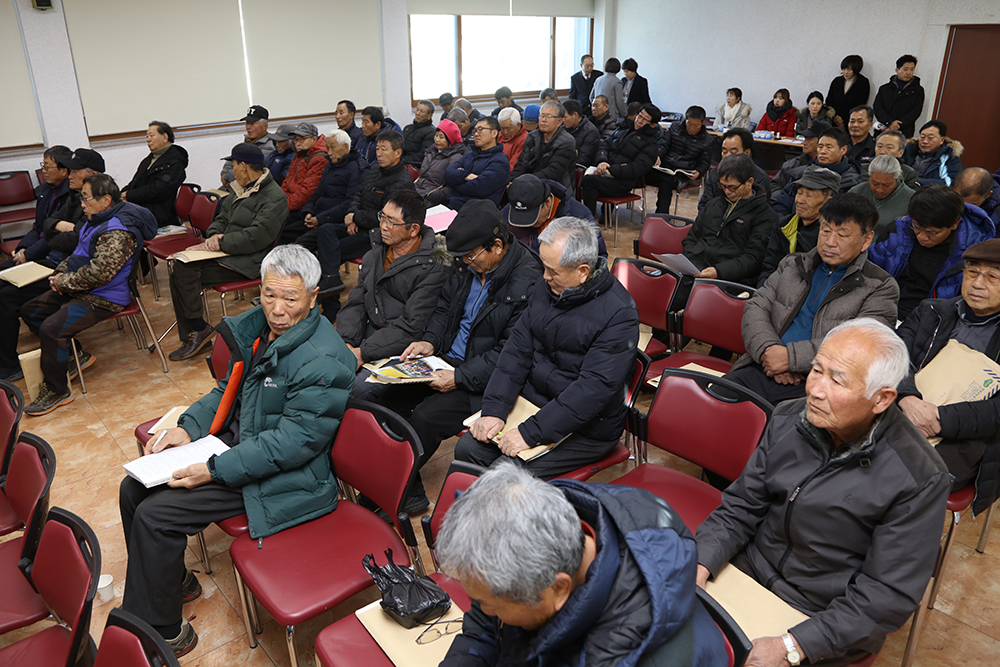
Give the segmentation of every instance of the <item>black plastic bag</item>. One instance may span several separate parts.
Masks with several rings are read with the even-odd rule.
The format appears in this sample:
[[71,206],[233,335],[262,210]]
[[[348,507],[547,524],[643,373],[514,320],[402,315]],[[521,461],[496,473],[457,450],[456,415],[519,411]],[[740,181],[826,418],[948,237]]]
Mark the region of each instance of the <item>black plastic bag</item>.
[[392,550],[388,548],[385,552],[387,563],[384,567],[376,565],[372,553],[363,557],[363,565],[375,582],[382,594],[381,607],[402,626],[409,629],[419,624],[426,624],[444,615],[451,606],[450,596],[429,577],[418,575],[413,569],[396,565],[393,561]]

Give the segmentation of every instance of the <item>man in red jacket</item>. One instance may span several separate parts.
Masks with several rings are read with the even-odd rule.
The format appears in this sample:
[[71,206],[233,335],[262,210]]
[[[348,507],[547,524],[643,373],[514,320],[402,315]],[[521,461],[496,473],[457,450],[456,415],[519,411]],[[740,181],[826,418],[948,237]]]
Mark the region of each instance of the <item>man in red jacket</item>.
[[299,124],[288,134],[293,141],[296,152],[290,164],[288,172],[281,186],[288,200],[289,215],[284,224],[279,239],[279,244],[291,243],[307,231],[301,209],[310,199],[319,185],[324,170],[329,161],[326,149],[325,137],[319,133],[315,125],[304,122]]

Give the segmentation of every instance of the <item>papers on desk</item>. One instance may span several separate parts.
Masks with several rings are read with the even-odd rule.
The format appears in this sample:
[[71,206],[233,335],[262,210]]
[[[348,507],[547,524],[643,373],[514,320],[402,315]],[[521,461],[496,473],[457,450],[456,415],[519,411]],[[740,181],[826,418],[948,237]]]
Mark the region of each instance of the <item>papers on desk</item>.
[[[381,608],[380,599],[354,612],[357,618],[391,661],[395,667],[438,667],[458,633],[446,634],[427,644],[416,644],[416,638],[427,629],[428,625],[417,625],[409,629],[402,627]],[[462,619],[464,614],[457,605],[452,604],[451,608],[438,621],[444,621]]]
[[762,637],[779,636],[810,617],[797,610],[752,578],[731,564],[727,564],[712,581],[707,582],[706,591],[729,613],[750,640]]
[[187,263],[219,258],[228,256],[226,252],[203,250],[194,250],[190,249],[174,253],[167,258],[171,260],[175,260]]
[[210,435],[185,445],[166,449],[158,453],[147,455],[123,465],[127,474],[149,488],[167,483],[173,479],[172,473],[197,463],[204,463],[213,455],[221,454],[230,449],[215,436]]
[[31,261],[0,271],[0,279],[12,284],[19,288],[39,281],[48,277],[54,273],[54,269],[45,266]]
[[435,356],[401,361],[399,355],[364,365],[372,373],[366,378],[366,382],[378,384],[397,384],[430,382],[436,379],[435,372],[443,370],[454,371],[454,367],[440,358]]
[[431,208],[426,211],[425,224],[436,232],[441,232],[446,231],[457,215],[457,211],[440,204]]
[[[518,396],[505,421],[504,429],[498,433],[497,437],[502,436],[505,431],[516,428],[523,422],[537,413],[540,409],[522,396]],[[538,445],[520,452],[516,455],[524,461],[529,461],[547,452],[563,441],[549,444]],[[462,424],[468,428],[482,416],[481,410],[465,420]],[[493,443],[497,442],[495,437]]]
[[[721,377],[725,375],[723,372],[692,362],[679,367],[683,369],[695,371],[718,377]],[[656,377],[647,382],[648,385],[654,387],[658,387],[661,377]]]
[[701,272],[687,257],[682,254],[659,254],[653,253],[654,257],[663,264],[683,275],[689,275],[693,276]]

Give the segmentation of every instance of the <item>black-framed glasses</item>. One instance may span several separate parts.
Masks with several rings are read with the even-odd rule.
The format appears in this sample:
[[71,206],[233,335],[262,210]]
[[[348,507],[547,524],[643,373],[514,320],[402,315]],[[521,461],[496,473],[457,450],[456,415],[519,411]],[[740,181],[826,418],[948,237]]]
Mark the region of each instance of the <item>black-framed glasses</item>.
[[382,226],[386,226],[393,227],[400,226],[404,226],[408,223],[402,222],[395,222],[381,211],[380,210],[377,214],[378,225]]
[[915,235],[922,234],[930,238],[934,238],[938,236],[943,232],[950,233],[951,229],[948,227],[941,227],[943,228],[924,226],[919,224],[911,220],[911,228]]
[[720,189],[727,193],[731,193],[735,192],[745,185],[746,181],[734,186],[726,185],[720,182],[719,185]]
[[425,625],[429,626],[414,640],[419,645],[423,645],[431,643],[446,635],[457,633],[462,629],[463,619],[460,618],[456,619],[435,621]]

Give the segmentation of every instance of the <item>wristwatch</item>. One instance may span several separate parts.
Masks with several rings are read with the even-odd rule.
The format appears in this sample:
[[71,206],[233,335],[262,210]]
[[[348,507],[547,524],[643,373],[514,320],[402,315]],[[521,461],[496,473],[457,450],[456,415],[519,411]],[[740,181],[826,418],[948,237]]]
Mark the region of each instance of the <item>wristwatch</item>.
[[786,648],[786,660],[794,667],[800,664],[802,658],[800,653],[797,649],[793,640],[789,633],[786,633],[780,636]]

